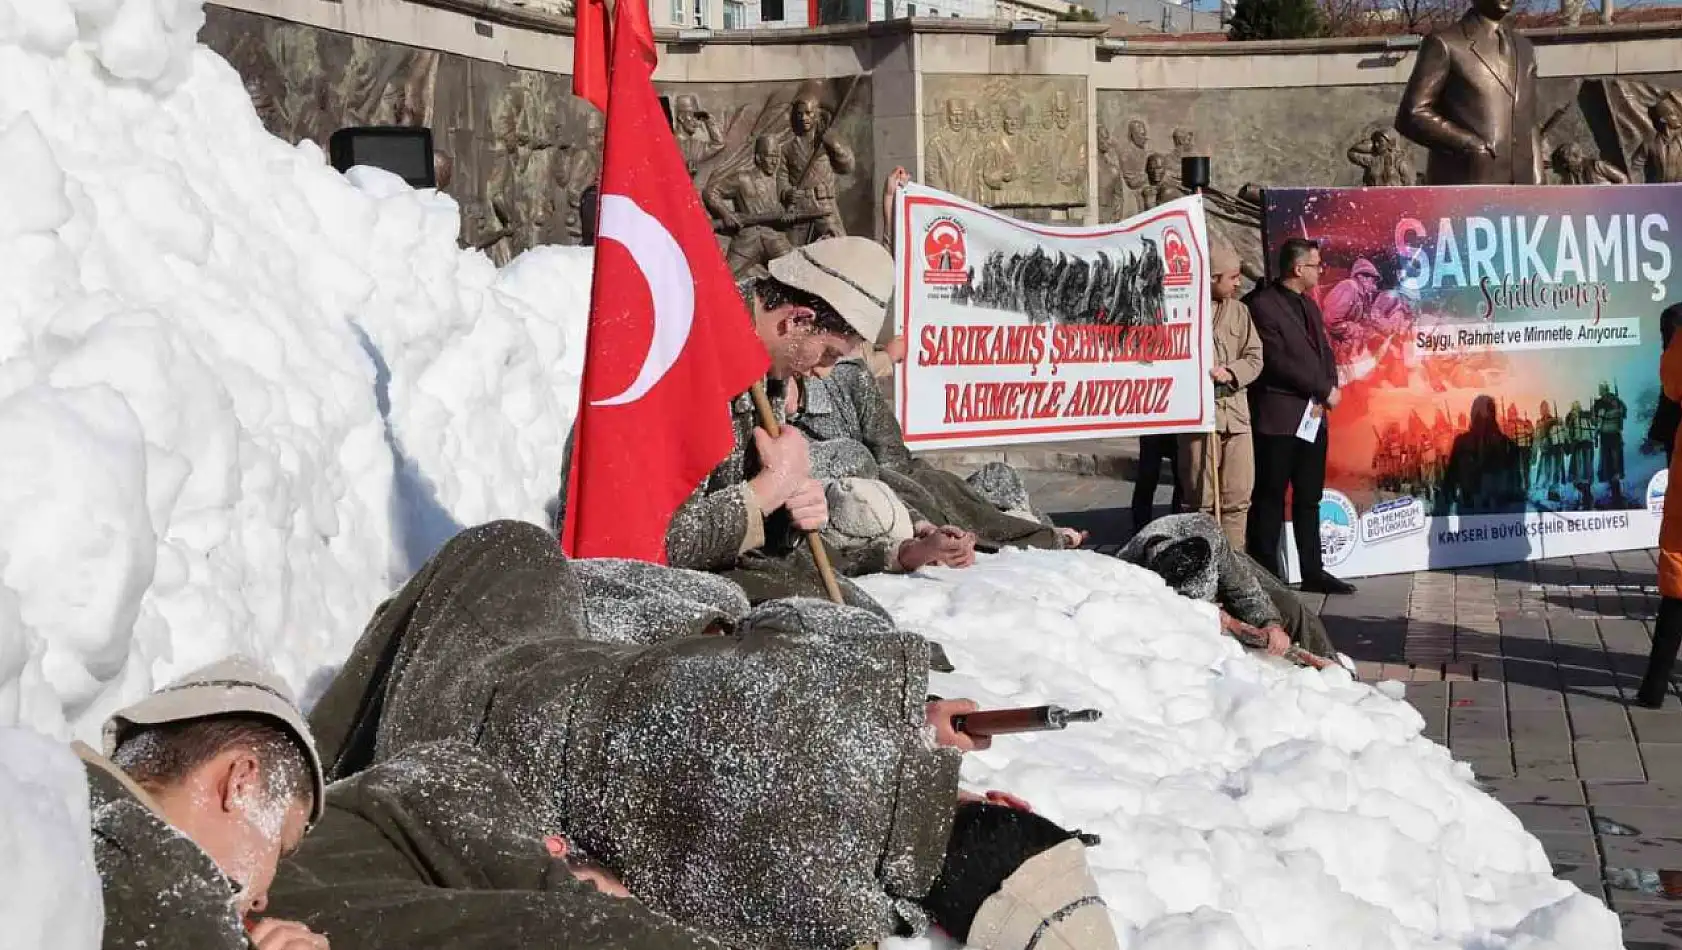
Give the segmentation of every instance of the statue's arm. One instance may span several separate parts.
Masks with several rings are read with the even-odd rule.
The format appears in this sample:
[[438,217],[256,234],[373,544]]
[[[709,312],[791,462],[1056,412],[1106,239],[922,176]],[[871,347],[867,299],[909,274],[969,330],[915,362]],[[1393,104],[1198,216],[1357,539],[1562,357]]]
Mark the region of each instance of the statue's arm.
[[1430,149],[1472,153],[1480,151],[1486,144],[1480,137],[1456,124],[1437,109],[1437,103],[1445,87],[1452,65],[1448,47],[1438,36],[1428,36],[1423,42],[1398,111],[1395,126],[1402,135]]

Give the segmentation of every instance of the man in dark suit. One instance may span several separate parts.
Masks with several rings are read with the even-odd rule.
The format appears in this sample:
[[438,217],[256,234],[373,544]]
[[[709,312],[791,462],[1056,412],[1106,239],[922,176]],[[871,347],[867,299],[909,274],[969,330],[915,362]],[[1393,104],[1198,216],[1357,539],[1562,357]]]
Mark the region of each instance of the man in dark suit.
[[[1251,402],[1255,476],[1247,533],[1249,554],[1264,567],[1282,579],[1279,553],[1287,487],[1291,487],[1293,528],[1302,572],[1302,590],[1325,593],[1352,594],[1356,588],[1324,571],[1320,543],[1319,504],[1324,487],[1328,441],[1327,412],[1341,400],[1333,352],[1319,307],[1307,294],[1319,281],[1322,260],[1316,242],[1292,237],[1281,246],[1277,281],[1258,288],[1245,299],[1262,342],[1263,366],[1260,375],[1248,389]],[[1313,442],[1298,437],[1306,413],[1320,418],[1320,424]]]
[[1422,43],[1394,124],[1402,135],[1430,150],[1425,183],[1435,185],[1484,184],[1537,184],[1542,182],[1542,152],[1537,114],[1536,63],[1531,42],[1502,24],[1512,8],[1512,0],[1475,0],[1472,8],[1459,22],[1430,34]]

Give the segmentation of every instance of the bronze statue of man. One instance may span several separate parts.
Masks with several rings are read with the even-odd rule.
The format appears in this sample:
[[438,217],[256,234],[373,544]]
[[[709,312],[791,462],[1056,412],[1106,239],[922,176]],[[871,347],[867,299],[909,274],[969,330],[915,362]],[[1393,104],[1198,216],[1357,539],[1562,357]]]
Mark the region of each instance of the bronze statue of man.
[[1512,0],[1474,0],[1472,8],[1458,23],[1438,30],[1423,40],[1394,125],[1401,134],[1429,150],[1425,183],[1435,185],[1484,184],[1541,184],[1542,158],[1537,119],[1536,63],[1531,42],[1502,23],[1512,8]]

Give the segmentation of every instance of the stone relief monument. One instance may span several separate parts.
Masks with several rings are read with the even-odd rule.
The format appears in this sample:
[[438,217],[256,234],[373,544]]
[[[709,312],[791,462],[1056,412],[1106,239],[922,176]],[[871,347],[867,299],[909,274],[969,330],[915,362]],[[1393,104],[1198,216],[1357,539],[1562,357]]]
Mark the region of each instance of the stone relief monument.
[[[325,149],[334,130],[353,125],[425,125],[433,130],[440,186],[462,205],[462,244],[482,249],[500,265],[535,243],[578,243],[581,235],[580,197],[598,179],[603,116],[571,94],[569,77],[372,40],[211,5],[200,39],[231,62],[243,78],[257,113],[271,133],[288,141],[312,140]],[[869,77],[810,82],[661,84],[661,93],[670,97],[675,135],[698,188],[705,196],[715,176],[723,189],[709,209],[730,208],[740,226],[721,227],[720,242],[745,269],[778,247],[803,243],[828,234],[874,233],[876,199],[869,166],[871,101]],[[773,165],[785,181],[769,187],[751,179]],[[780,202],[783,215],[772,220],[770,201]]]
[[[1045,221],[1083,219],[1090,203],[1101,221],[1118,221],[1180,195],[1180,157],[1202,153],[1213,160],[1207,206],[1213,228],[1239,248],[1249,270],[1259,270],[1259,188],[1281,186],[1393,186],[1417,183],[1418,171],[1443,160],[1398,132],[1429,125],[1424,141],[1480,142],[1478,155],[1450,154],[1452,162],[1486,162],[1480,121],[1507,121],[1514,160],[1532,142],[1537,174],[1561,184],[1682,181],[1682,72],[1623,78],[1531,78],[1529,47],[1503,35],[1503,0],[1478,0],[1478,9],[1428,42],[1409,89],[1398,83],[1327,87],[1104,90],[1095,92],[1095,193],[1088,194],[1086,76],[923,75],[923,180],[1017,217]],[[325,145],[333,131],[349,125],[426,125],[433,130],[440,183],[462,206],[462,240],[502,262],[535,243],[576,243],[581,231],[580,198],[599,175],[602,117],[570,93],[570,77],[369,39],[210,5],[201,39],[239,70],[260,119],[277,137]],[[773,255],[826,234],[873,234],[890,212],[883,170],[874,167],[872,78],[868,75],[807,81],[662,83],[680,148],[733,268],[752,273]]]
[[1537,117],[1536,61],[1530,41],[1503,22],[1512,9],[1512,0],[1477,0],[1459,23],[1434,31],[1422,42],[1397,114],[1396,127],[1401,134],[1429,150],[1425,182],[1436,185],[1477,184],[1536,184],[1541,182],[1541,150]]
[[926,75],[923,106],[928,128],[924,144],[924,180],[932,186],[1029,220],[1063,220],[1083,218],[1087,200],[1086,137],[1084,83],[1077,77],[1032,76],[1028,77]]
[[673,92],[673,122],[692,174],[734,271],[739,275],[763,273],[765,263],[789,249],[829,235],[875,234],[875,204],[869,158],[871,101],[868,76],[842,79],[770,84],[661,84],[662,92]]

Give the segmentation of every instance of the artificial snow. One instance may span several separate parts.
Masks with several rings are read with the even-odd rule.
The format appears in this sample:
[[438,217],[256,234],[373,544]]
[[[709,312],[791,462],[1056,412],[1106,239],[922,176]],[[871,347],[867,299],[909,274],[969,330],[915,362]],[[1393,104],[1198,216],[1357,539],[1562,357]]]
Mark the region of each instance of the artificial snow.
[[[502,269],[455,244],[460,213],[452,200],[367,168],[339,176],[313,144],[287,145],[263,131],[237,74],[193,39],[203,17],[198,0],[0,0],[0,360],[0,724],[93,740],[105,715],[179,674],[236,651],[270,664],[307,696],[343,657],[374,607],[458,527],[504,516],[542,523],[575,405],[589,288],[589,251],[541,247]],[[941,640],[962,670],[936,687],[992,705],[1047,702],[1103,708],[1105,720],[1060,734],[1003,738],[967,763],[972,786],[1017,791],[1058,821],[1104,836],[1091,856],[1127,948],[1408,947],[1521,948],[1618,946],[1617,921],[1598,903],[1551,877],[1542,848],[1440,748],[1423,739],[1412,709],[1337,672],[1289,671],[1218,636],[1213,609],[1178,599],[1145,571],[1088,553],[1041,552],[985,557],[973,570],[867,580],[900,620]],[[0,852],[13,856],[0,896],[20,946],[76,946],[98,940],[78,768],[50,743],[10,730],[0,734]],[[39,920],[51,920],[53,938],[28,939]]]
[[0,207],[0,522],[0,721],[93,740],[106,714],[184,672],[236,651],[269,663],[304,693],[312,675],[344,654],[374,606],[457,527],[503,515],[543,521],[577,387],[589,269],[588,251],[542,248],[499,273],[482,254],[458,250],[456,203],[371,168],[340,176],[312,143],[293,147],[265,133],[234,70],[193,39],[204,18],[197,0],[0,0]]
[[1090,552],[1009,551],[964,570],[933,569],[914,576],[875,576],[859,582],[905,626],[942,642],[958,672],[934,676],[933,692],[976,699],[984,708],[1047,704],[1103,710],[1104,719],[1060,732],[995,738],[992,749],[966,756],[964,778],[972,790],[1008,789],[1060,824],[1101,835],[1103,844],[1087,852],[1125,948],[1255,950],[1304,947],[1419,948],[1619,947],[1619,921],[1603,904],[1553,876],[1543,848],[1509,811],[1475,786],[1470,769],[1423,735],[1419,713],[1337,669],[1317,672],[1258,657],[1217,632],[1216,608],[1179,598],[1151,572]]
[[0,856],[0,913],[7,947],[65,950],[96,950],[101,944],[103,909],[100,881],[94,867],[90,831],[89,794],[82,763],[67,747],[26,729],[0,728]]

